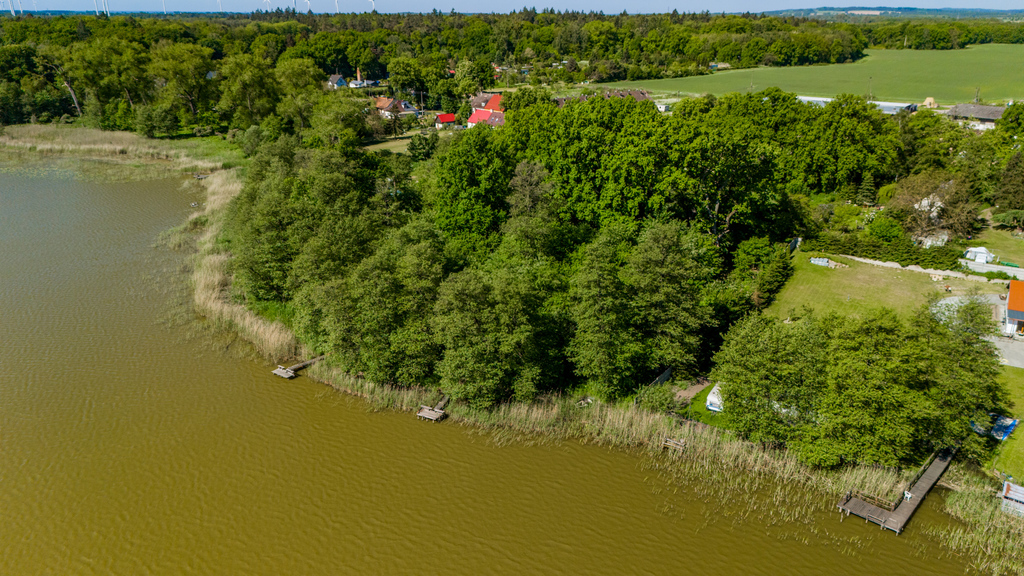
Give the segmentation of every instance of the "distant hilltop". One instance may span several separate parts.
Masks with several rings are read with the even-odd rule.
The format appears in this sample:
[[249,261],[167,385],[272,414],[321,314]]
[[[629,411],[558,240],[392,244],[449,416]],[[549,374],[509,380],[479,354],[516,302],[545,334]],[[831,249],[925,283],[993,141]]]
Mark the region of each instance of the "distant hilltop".
[[764,12],[769,15],[829,18],[842,17],[863,17],[942,18],[965,19],[979,18],[1016,19],[1024,18],[1024,9],[1018,10],[1006,10],[971,8],[945,8],[937,9],[906,7],[892,7],[882,6],[870,7],[863,6],[859,7],[825,7],[805,9],[788,9]]

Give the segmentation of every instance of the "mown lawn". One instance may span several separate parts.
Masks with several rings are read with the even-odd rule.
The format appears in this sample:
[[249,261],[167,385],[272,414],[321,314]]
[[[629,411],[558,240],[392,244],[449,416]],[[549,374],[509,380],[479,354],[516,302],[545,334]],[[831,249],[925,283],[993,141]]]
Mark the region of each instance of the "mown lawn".
[[[1018,428],[1007,441],[1003,442],[996,457],[993,461],[993,467],[1012,476],[1020,483],[1024,478],[1024,429]],[[1007,385],[1013,402],[1012,415],[1016,418],[1024,419],[1024,369],[1004,366],[1001,379]]]
[[987,44],[956,50],[866,50],[867,56],[855,63],[796,67],[769,67],[725,71],[706,76],[613,83],[606,86],[620,88],[642,88],[658,93],[700,94],[709,93],[719,95],[731,92],[759,91],[769,87],[777,87],[800,95],[830,97],[843,93],[866,95],[870,78],[872,94],[876,100],[920,103],[930,96],[943,105],[974,101],[976,89],[980,89],[980,98],[987,103],[1024,98],[1024,45]]
[[[940,282],[931,281],[930,275],[918,272],[903,271],[847,260],[840,257],[829,257],[836,261],[848,264],[848,268],[832,269],[811,264],[808,253],[798,251],[793,255],[794,274],[778,295],[774,303],[767,308],[767,313],[783,318],[800,314],[801,307],[808,306],[820,313],[835,312],[846,315],[860,315],[877,307],[889,307],[904,317],[912,315],[926,303],[930,294],[939,293],[944,296],[963,295],[973,288],[983,293],[998,293],[1004,290],[1003,285],[977,282],[948,278]],[[949,284],[953,293],[946,294],[941,288]]]
[[370,151],[387,150],[396,153],[407,153],[409,143],[413,135],[419,132],[419,130],[407,132],[401,136],[393,137],[365,146],[364,150]]
[[714,384],[710,384],[694,397],[689,406],[683,413],[687,418],[724,429],[731,429],[727,413],[728,407],[721,413],[714,412],[707,409],[705,404],[710,391],[714,388]]
[[969,246],[982,246],[987,248],[1001,258],[999,263],[1009,262],[1024,267],[1024,239],[1013,237],[1008,229],[986,228],[985,230],[969,242]]

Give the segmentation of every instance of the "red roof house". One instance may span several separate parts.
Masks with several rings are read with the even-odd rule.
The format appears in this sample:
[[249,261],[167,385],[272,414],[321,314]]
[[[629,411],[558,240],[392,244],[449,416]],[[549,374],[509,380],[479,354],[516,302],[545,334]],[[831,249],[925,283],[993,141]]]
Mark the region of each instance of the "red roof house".
[[455,114],[451,113],[437,115],[435,123],[435,127],[439,130],[447,125],[455,124]]
[[503,112],[504,110],[501,106],[502,94],[496,94],[491,97],[483,107],[484,109],[499,112]]
[[1011,280],[1009,292],[1007,300],[1006,317],[1008,331],[1015,330],[1019,333],[1024,329],[1024,282],[1016,280]]
[[482,109],[477,109],[473,113],[467,121],[467,127],[471,128],[477,124],[482,122],[486,122],[490,117],[492,113],[488,110]]

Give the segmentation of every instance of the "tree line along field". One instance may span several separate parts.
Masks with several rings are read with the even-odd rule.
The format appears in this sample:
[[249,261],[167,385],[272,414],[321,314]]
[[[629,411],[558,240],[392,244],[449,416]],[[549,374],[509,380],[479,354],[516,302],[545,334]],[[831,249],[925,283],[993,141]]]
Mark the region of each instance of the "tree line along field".
[[711,94],[719,95],[732,92],[759,91],[769,87],[777,87],[785,91],[810,96],[830,97],[843,93],[866,95],[870,86],[874,100],[921,102],[929,96],[942,105],[973,101],[978,88],[983,102],[1000,102],[1024,98],[1024,45],[989,44],[948,51],[884,50],[866,50],[867,57],[853,63],[794,67],[765,67],[725,71],[703,76],[612,83],[615,88],[642,88],[656,93]]

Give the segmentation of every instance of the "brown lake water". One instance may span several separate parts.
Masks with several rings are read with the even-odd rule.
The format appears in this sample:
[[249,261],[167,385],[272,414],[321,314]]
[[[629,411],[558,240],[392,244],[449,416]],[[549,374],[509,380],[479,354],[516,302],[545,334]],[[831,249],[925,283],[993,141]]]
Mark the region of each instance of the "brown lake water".
[[609,574],[693,575],[828,574],[963,574],[967,566],[924,536],[927,525],[947,521],[939,511],[942,494],[933,494],[903,535],[897,536],[851,518],[840,524],[838,514],[819,514],[810,525],[771,526],[752,516],[743,521],[719,517],[693,490],[667,482],[633,454],[574,443],[498,445],[480,431],[451,423],[427,424],[408,413],[370,412],[362,400],[343,396],[303,377],[289,382],[270,375],[270,365],[235,352],[228,338],[189,337],[189,323],[167,321],[182,304],[180,255],[154,245],[161,232],[183,221],[197,197],[177,180],[109,184],[75,180],[69,172],[0,173],[0,574]]

